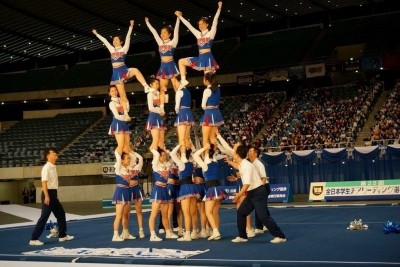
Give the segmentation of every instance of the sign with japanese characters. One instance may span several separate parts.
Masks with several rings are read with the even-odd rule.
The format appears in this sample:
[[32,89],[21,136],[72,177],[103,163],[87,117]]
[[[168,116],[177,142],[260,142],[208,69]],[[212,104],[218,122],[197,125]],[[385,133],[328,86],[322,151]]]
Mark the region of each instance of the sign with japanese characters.
[[103,177],[115,177],[115,170],[114,165],[115,163],[113,162],[111,163],[103,163],[102,168],[102,173]]
[[[269,196],[268,197],[268,202],[289,202],[293,201],[292,193],[291,189],[290,184],[270,184],[271,192]],[[223,199],[223,203],[232,203],[232,199],[233,199],[236,193],[237,187],[235,186],[223,186],[223,188],[228,196],[229,197],[224,200]]]
[[345,200],[356,200],[379,199],[400,199],[400,179],[394,179],[392,180],[378,180],[358,181],[336,182],[325,182],[311,183],[310,188],[309,201],[319,200],[320,201]]

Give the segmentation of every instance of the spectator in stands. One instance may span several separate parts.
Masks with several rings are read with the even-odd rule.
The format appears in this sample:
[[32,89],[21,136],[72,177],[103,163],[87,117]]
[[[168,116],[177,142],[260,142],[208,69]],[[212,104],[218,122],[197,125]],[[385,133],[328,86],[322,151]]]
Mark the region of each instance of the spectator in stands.
[[120,156],[122,152],[129,153],[130,149],[130,132],[129,127],[127,123],[127,117],[123,113],[123,107],[118,96],[118,92],[116,86],[112,85],[109,89],[109,94],[111,98],[109,105],[109,107],[113,114],[113,119],[111,124],[109,130],[108,134],[114,136],[117,142],[117,147],[116,149]]
[[124,42],[120,36],[113,36],[113,45],[110,44],[107,39],[102,36],[94,29],[92,31],[93,34],[102,41],[109,51],[111,55],[111,60],[113,71],[111,79],[110,85],[115,85],[118,91],[121,98],[121,104],[124,108],[125,113],[128,117],[128,100],[126,94],[124,83],[135,76],[138,80],[144,87],[145,92],[149,91],[149,87],[140,71],[136,68],[128,68],[125,64],[125,59],[129,49],[130,43],[130,39],[132,31],[134,24],[134,20],[131,20],[129,29]]
[[41,215],[33,231],[29,245],[35,246],[39,246],[45,244],[39,240],[39,238],[43,232],[46,224],[49,217],[52,211],[57,220],[58,230],[59,242],[63,242],[73,240],[74,236],[67,235],[67,228],[65,212],[62,205],[59,201],[57,192],[58,186],[58,176],[56,168],[56,163],[58,156],[55,150],[48,148],[44,150],[44,157],[47,162],[43,167],[41,172],[42,190],[41,198],[42,202],[42,210]]
[[[185,88],[187,87],[180,87],[175,95],[175,111],[177,115],[174,124],[177,128],[178,137],[178,141],[180,146],[180,151],[181,155],[185,155],[187,149],[191,149],[193,145],[190,136],[191,127],[195,124],[193,115],[191,109],[191,96],[190,91]],[[179,81],[179,75],[178,78]]]
[[214,71],[214,72],[219,69],[219,67],[211,52],[212,43],[216,35],[218,19],[222,8],[222,2],[218,2],[218,8],[213,20],[213,22],[210,30],[208,29],[209,25],[209,21],[207,17],[201,17],[198,23],[199,31],[194,28],[182,15],[182,12],[178,11],[175,12],[176,16],[181,19],[182,23],[194,34],[197,39],[197,43],[199,48],[199,57],[193,57],[183,58],[178,61],[180,73],[182,74],[181,86],[184,87],[188,84],[186,77],[186,68],[190,67],[196,70],[205,72]]
[[175,77],[179,75],[179,71],[173,57],[176,46],[177,47],[179,35],[179,28],[180,20],[178,16],[173,33],[173,38],[171,41],[172,29],[170,26],[164,26],[161,31],[159,36],[157,32],[152,26],[148,18],[146,16],[145,21],[147,26],[152,33],[158,45],[161,61],[161,65],[155,77],[160,80],[160,106],[163,107],[165,100],[165,93],[167,90],[168,85],[168,81],[171,80],[174,90],[176,91],[178,86],[177,81]]
[[[116,162],[114,166],[116,175],[115,179],[116,185],[115,191],[113,197],[112,204],[115,204],[116,210],[116,214],[113,225],[114,233],[112,239],[113,242],[118,242],[123,241],[126,239],[135,239],[135,237],[129,233],[129,216],[131,208],[132,200],[132,192],[130,188],[130,181],[132,176],[131,172],[132,166],[136,160],[135,155],[123,152],[121,155],[116,151],[115,156],[116,158]],[[123,231],[121,235],[119,233],[119,228],[122,221]]]
[[[203,93],[202,101],[201,106],[204,111],[204,113],[201,118],[200,123],[202,125],[202,129],[203,147],[209,147],[210,143],[217,147],[217,143],[216,136],[218,129],[218,127],[224,123],[221,113],[219,109],[220,97],[220,89],[217,82],[216,78],[216,74],[212,72],[209,72],[204,75],[203,82],[205,86],[207,86]],[[208,154],[208,151],[205,151],[206,158]]]
[[166,127],[163,120],[161,116],[165,115],[164,109],[160,105],[160,91],[159,93],[160,86],[159,82],[154,76],[148,77],[148,81],[151,87],[147,95],[147,99],[149,114],[146,124],[146,130],[151,132],[152,142],[150,146],[150,150],[155,150],[159,148],[165,149],[164,138]]

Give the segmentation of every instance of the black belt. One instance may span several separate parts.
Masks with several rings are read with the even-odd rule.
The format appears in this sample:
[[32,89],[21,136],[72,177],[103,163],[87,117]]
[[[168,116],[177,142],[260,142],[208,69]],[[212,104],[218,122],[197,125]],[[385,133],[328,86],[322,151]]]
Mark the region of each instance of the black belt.
[[206,181],[206,183],[205,183],[207,188],[209,188],[219,186],[219,184],[217,180],[209,180],[211,181]]
[[180,183],[181,185],[186,184],[193,184],[192,177],[190,176],[185,178],[184,178],[180,180]]

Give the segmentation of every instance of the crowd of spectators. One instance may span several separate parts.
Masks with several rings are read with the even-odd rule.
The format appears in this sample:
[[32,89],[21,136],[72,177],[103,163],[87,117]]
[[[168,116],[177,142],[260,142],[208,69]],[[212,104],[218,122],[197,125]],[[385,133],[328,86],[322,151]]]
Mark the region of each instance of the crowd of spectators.
[[225,123],[220,129],[221,133],[227,141],[232,145],[239,141],[246,145],[250,145],[257,134],[264,126],[266,124],[267,120],[273,113],[276,109],[279,103],[279,99],[283,98],[283,94],[270,93],[266,94],[261,94],[241,96],[231,99],[237,102],[237,109],[233,111],[229,117],[224,118]]
[[389,95],[379,112],[374,116],[376,124],[371,128],[371,134],[366,143],[366,145],[370,145],[389,144],[398,143],[400,136],[400,104],[399,106],[400,98],[400,81],[398,81]]
[[[286,151],[344,147],[353,146],[358,134],[361,130],[371,109],[379,96],[383,88],[382,83],[376,83],[370,86],[360,85],[350,85],[337,88],[333,87],[329,88],[309,89],[302,90],[295,96],[287,100],[281,108],[279,113],[267,122],[267,126],[261,138],[255,142],[259,143],[262,151]],[[336,97],[336,90],[347,90],[348,94],[341,94],[343,97]]]

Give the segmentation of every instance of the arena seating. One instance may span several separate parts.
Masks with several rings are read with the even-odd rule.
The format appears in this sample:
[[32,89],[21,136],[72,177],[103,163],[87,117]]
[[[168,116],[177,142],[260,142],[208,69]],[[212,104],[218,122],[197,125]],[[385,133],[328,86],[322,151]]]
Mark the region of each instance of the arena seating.
[[[42,164],[43,156],[42,152],[44,148],[53,148],[61,150],[83,132],[91,125],[102,117],[102,112],[84,112],[80,113],[74,113],[60,114],[52,118],[30,119],[22,120],[4,132],[0,134],[0,143],[1,167],[14,167],[40,165]],[[64,159],[60,158],[61,165],[64,161]]]

